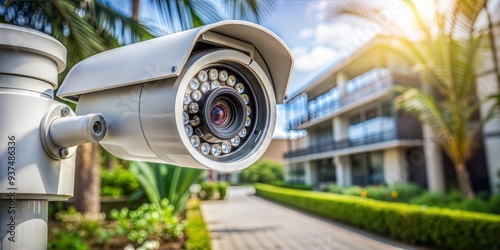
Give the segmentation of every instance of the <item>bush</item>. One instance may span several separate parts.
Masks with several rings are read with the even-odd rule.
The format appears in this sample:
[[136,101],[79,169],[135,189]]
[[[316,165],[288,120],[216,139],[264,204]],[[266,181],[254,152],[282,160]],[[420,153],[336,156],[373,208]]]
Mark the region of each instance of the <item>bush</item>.
[[285,183],[282,181],[275,181],[277,182],[273,182],[272,185],[280,187],[296,189],[301,190],[312,190],[312,186],[311,185],[303,184],[299,184]]
[[420,196],[414,198],[410,200],[410,203],[413,204],[424,205],[428,206],[445,207],[446,203],[446,202],[443,195],[431,192],[428,192]]
[[48,249],[53,250],[65,250],[69,249],[78,250],[87,250],[90,248],[84,240],[80,239],[79,235],[73,232],[68,231],[55,228],[51,233],[51,237],[49,238],[48,245]]
[[[386,186],[371,186],[364,189],[366,190],[365,197],[366,197],[378,200],[386,201],[390,201],[395,200],[391,197],[391,193],[394,193],[392,189]],[[397,195],[394,196],[397,197]]]
[[205,182],[201,184],[201,190],[200,195],[202,199],[207,200],[214,198],[217,190],[217,183],[215,182]]
[[331,193],[342,194],[342,189],[343,191],[344,187],[339,186],[335,184],[332,184],[328,185],[327,191]]
[[419,196],[425,192],[423,188],[415,184],[396,184],[390,187],[383,185],[375,186],[371,186],[364,188],[357,186],[345,187],[341,187],[334,184],[328,185],[328,192],[333,193],[350,195],[355,196],[361,196],[384,201],[409,202],[410,200]]
[[179,222],[178,218],[173,215],[174,207],[173,205],[169,204],[167,199],[163,199],[161,202],[161,206],[159,206],[154,203],[144,203],[136,210],[129,211],[126,207],[120,211],[114,210],[111,213],[111,218],[118,221],[118,227],[117,232],[122,235],[126,235],[129,240],[136,243],[141,244],[148,240],[156,239],[160,238],[167,241],[172,240],[176,240],[183,235],[182,234],[187,222],[185,221]]
[[361,196],[361,194],[362,190],[366,190],[365,189],[359,186],[349,186],[351,187],[347,187],[342,190],[341,193],[345,195],[356,196]]
[[283,181],[284,175],[283,164],[269,160],[262,160],[247,168],[242,171],[240,175],[240,183],[265,183],[270,184],[277,181]]
[[209,181],[201,184],[201,190],[199,196],[204,200],[208,200],[216,198],[221,199],[225,199],[227,193],[227,189],[230,183],[226,182],[217,182]]
[[229,183],[227,182],[218,182],[217,185],[217,189],[219,193],[219,199],[223,200],[224,199],[225,199],[227,193],[227,189],[229,185]]
[[131,194],[139,189],[139,183],[135,177],[129,169],[121,167],[119,167],[113,170],[101,169],[101,196],[110,196],[117,197]]
[[186,213],[186,217],[188,221],[186,229],[186,238],[185,245],[186,249],[191,250],[211,250],[211,244],[210,235],[205,222],[204,222],[202,214],[199,207],[199,200],[192,199],[188,204],[188,209]]
[[257,183],[256,188],[257,194],[311,212],[315,214],[346,223],[380,234],[389,236],[411,244],[419,244],[432,245],[440,248],[455,249],[497,249],[500,245],[500,216],[448,209],[430,208],[423,206],[378,201],[371,199],[333,194],[287,189]]
[[400,183],[396,184],[391,187],[392,191],[395,191],[398,197],[394,199],[397,201],[408,203],[410,200],[421,195],[427,191],[419,185],[410,183],[406,184],[398,184]]
[[107,241],[113,234],[102,228],[103,223],[105,216],[103,213],[99,214],[89,214],[77,212],[74,208],[71,208],[67,211],[61,211],[56,213],[55,217],[57,220],[62,222],[63,227],[56,227],[52,228],[48,241],[48,249],[88,249],[92,246],[96,246],[103,247]]
[[445,195],[435,193],[427,192],[421,195],[410,200],[410,204],[415,204],[440,207],[458,206],[464,199],[462,195],[458,192],[455,191]]
[[490,197],[489,202],[489,208],[492,213],[500,214],[500,195],[494,195]]
[[474,199],[466,199],[461,202],[457,208],[463,210],[479,212],[490,213],[491,212],[489,207],[488,204],[480,199],[476,198],[472,198]]

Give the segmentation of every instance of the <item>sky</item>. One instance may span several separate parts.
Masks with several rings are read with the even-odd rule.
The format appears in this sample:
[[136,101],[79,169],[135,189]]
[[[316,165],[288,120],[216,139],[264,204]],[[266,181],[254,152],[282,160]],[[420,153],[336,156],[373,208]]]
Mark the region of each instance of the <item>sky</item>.
[[[293,96],[298,93],[309,84],[322,72],[338,62],[344,59],[356,48],[361,46],[373,36],[373,32],[363,32],[359,30],[359,26],[368,23],[364,20],[346,16],[337,18],[330,20],[325,17],[326,10],[330,1],[314,1],[282,0],[278,2],[275,11],[260,25],[262,25],[272,31],[282,39],[292,52],[294,59],[294,67],[291,80],[288,89],[288,95]],[[278,122],[275,131],[274,138],[283,138],[288,136],[295,137],[300,134],[288,134],[284,131],[286,119],[284,106],[279,105],[278,110]]]

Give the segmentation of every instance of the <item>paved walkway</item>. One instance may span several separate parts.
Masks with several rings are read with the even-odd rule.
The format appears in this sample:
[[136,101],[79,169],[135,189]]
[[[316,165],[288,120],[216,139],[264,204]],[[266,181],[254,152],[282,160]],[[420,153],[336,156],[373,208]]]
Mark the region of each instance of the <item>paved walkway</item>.
[[253,188],[249,187],[229,187],[227,200],[202,202],[202,211],[211,233],[214,250],[277,249],[293,250],[334,249],[382,249],[386,250],[395,249],[416,249],[416,248],[398,243],[346,226],[309,215],[304,213],[255,196]]

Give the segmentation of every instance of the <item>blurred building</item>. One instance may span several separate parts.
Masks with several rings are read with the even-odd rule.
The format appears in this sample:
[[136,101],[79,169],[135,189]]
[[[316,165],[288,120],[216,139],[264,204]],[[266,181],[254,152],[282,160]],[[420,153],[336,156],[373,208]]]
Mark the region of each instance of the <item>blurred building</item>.
[[267,159],[282,163],[284,163],[284,155],[287,151],[288,150],[287,145],[287,139],[283,138],[273,138],[269,146],[262,157],[261,156],[261,160],[263,159]]
[[[347,59],[326,70],[301,92],[288,98],[287,111],[290,130],[307,130],[307,136],[300,139],[291,141],[285,154],[286,182],[310,184],[317,188],[334,181],[339,186],[386,184],[413,182],[437,191],[442,191],[447,185],[452,186],[455,179],[453,166],[450,161],[433,140],[428,130],[414,117],[394,109],[395,90],[398,86],[421,87],[420,79],[412,69],[408,55],[400,53],[393,46],[399,46],[395,39],[379,35]],[[500,160],[498,152],[500,146],[498,137],[490,137],[496,142],[486,143],[490,147],[483,147],[475,152],[475,157],[468,164],[473,185],[476,190],[490,190],[490,176],[500,170],[499,164]],[[500,123],[488,126],[489,131],[500,131]],[[490,152],[489,148],[496,148],[497,153]],[[485,151],[489,153],[490,157],[485,156]]]

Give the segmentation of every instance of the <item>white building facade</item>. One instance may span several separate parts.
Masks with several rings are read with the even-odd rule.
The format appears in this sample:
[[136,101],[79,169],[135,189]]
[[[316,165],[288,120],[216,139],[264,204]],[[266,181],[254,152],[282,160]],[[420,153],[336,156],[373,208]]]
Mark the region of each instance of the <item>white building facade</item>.
[[[453,166],[432,138],[431,132],[414,117],[394,109],[395,90],[400,86],[421,88],[422,84],[417,74],[411,70],[410,60],[393,48],[397,43],[389,37],[378,36],[346,60],[337,64],[318,77],[305,89],[296,95],[289,97],[287,104],[287,112],[290,129],[307,131],[307,136],[291,143],[285,156],[286,180],[291,183],[300,183],[309,184],[318,189],[333,182],[340,186],[389,184],[413,182],[429,188],[434,191],[441,192],[453,185],[455,180]],[[500,166],[500,136],[494,136],[500,129],[500,118],[487,124],[484,134],[492,134],[484,139],[484,147],[477,151],[474,158],[468,164],[473,184],[477,190],[487,189],[495,192],[491,183],[498,181]],[[495,89],[491,85],[490,81],[486,81],[489,89],[478,87],[478,95],[492,94]]]

